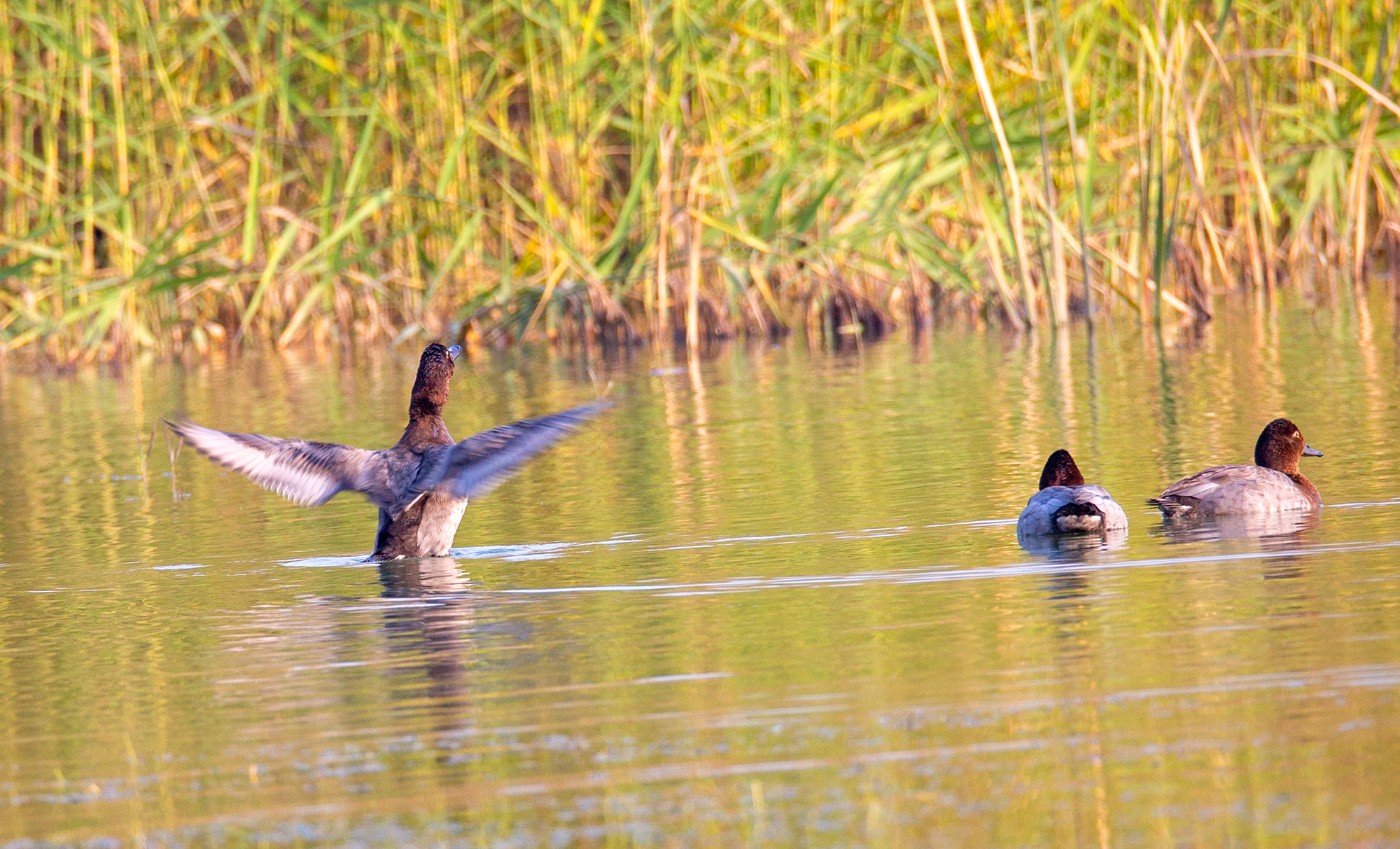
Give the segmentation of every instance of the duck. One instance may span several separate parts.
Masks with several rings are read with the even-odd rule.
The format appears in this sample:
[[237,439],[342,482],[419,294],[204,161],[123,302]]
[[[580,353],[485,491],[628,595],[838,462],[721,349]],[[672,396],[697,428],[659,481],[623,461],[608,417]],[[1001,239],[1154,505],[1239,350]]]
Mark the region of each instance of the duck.
[[612,404],[605,400],[492,428],[458,442],[451,437],[442,416],[461,346],[432,343],[423,350],[410,396],[408,422],[399,440],[389,448],[373,450],[330,443],[217,430],[182,419],[161,419],[181,441],[207,458],[298,504],[317,507],[342,491],[363,493],[378,510],[378,527],[371,560],[447,556],[468,503],[508,478],[526,461],[573,433]]
[[1171,484],[1157,497],[1147,502],[1159,508],[1167,518],[1316,511],[1322,507],[1321,496],[1316,486],[1298,470],[1302,456],[1320,457],[1324,454],[1308,444],[1295,424],[1287,418],[1276,418],[1265,426],[1256,442],[1253,465],[1226,465],[1211,467]]
[[1069,451],[1059,448],[1049,456],[1041,474],[1038,491],[1029,499],[1018,520],[1017,535],[1023,537],[1064,534],[1100,534],[1111,531],[1127,530],[1128,521],[1125,511],[1102,486],[1088,485]]

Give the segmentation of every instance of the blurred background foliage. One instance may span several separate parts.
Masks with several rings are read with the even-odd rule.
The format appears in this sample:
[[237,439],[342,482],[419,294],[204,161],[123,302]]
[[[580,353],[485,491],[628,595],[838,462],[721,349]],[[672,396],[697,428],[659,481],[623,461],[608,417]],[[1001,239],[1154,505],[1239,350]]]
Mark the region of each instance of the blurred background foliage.
[[454,336],[501,344],[533,334],[564,341],[702,339],[743,334],[868,334],[942,317],[1025,327],[1107,309],[1151,319],[1208,316],[1217,291],[1317,285],[1318,275],[1357,282],[1400,265],[1400,109],[1394,98],[1396,2],[995,2],[970,8],[965,0],[664,0],[336,3],[131,0],[10,0],[0,11],[0,345],[62,359],[123,357],[144,348],[170,353],[241,341],[364,340]]

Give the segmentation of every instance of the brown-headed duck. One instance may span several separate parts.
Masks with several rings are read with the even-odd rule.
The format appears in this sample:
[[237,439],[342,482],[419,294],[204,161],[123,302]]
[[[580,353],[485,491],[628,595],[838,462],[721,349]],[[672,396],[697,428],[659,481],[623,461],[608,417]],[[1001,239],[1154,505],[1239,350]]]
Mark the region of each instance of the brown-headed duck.
[[1052,453],[1045,464],[1039,483],[1039,491],[1030,498],[1017,523],[1018,537],[1080,533],[1100,533],[1128,528],[1126,513],[1101,486],[1085,484],[1084,478],[1068,450],[1060,449]]
[[206,457],[297,503],[316,507],[343,490],[362,492],[380,511],[373,559],[447,555],[469,499],[479,496],[508,477],[525,461],[570,434],[610,404],[601,401],[549,415],[498,426],[456,443],[449,433],[441,416],[461,347],[430,344],[422,354],[411,395],[408,423],[399,441],[388,449],[370,450],[336,444],[218,431],[186,421],[165,422],[178,436]]
[[1149,499],[1149,503],[1160,508],[1167,517],[1204,516],[1318,510],[1322,504],[1319,490],[1298,470],[1301,456],[1323,456],[1321,452],[1307,444],[1297,426],[1285,417],[1270,422],[1259,435],[1254,452],[1255,465],[1226,465],[1209,468],[1172,484],[1157,498]]

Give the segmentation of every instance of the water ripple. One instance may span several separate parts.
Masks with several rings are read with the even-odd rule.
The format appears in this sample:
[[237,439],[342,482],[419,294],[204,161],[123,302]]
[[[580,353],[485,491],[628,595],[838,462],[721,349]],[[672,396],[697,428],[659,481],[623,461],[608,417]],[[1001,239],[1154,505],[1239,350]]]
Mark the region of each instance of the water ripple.
[[839,574],[768,577],[745,577],[714,581],[686,582],[657,582],[586,586],[515,588],[497,591],[509,595],[536,595],[645,592],[665,596],[696,595],[805,587],[840,587],[881,584],[913,584],[1000,579],[1063,573],[1177,566],[1209,562],[1239,562],[1331,554],[1355,553],[1400,548],[1400,539],[1382,542],[1324,544],[1255,552],[1220,553],[1216,552],[1177,557],[1159,557],[1101,562],[1091,561],[1030,562],[988,567],[943,566],[896,570],[873,570]]

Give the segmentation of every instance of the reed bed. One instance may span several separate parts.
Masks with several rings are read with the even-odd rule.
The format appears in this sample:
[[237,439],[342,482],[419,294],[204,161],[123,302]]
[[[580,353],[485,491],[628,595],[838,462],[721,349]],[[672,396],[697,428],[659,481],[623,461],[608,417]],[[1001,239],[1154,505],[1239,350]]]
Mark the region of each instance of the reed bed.
[[0,12],[0,347],[68,359],[189,350],[248,341],[363,340],[453,336],[499,344],[535,335],[562,341],[662,342],[796,331],[833,339],[951,316],[1029,327],[1110,311],[1151,320],[1208,316],[1216,292],[1308,286],[1320,267],[1362,282],[1400,254],[1400,106],[1396,102],[1396,2],[997,2],[970,7],[966,0],[660,0],[507,0],[332,4],[135,0],[9,0]]

